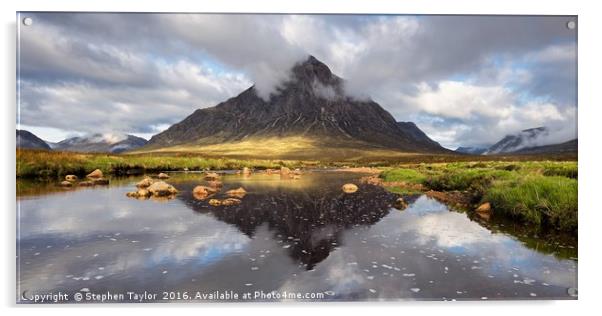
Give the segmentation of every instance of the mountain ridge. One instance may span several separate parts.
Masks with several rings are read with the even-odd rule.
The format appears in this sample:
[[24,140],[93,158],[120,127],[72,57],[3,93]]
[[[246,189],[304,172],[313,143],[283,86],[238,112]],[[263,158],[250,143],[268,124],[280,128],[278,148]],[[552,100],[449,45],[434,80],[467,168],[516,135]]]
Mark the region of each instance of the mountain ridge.
[[199,146],[241,142],[252,139],[303,137],[316,141],[321,146],[361,146],[383,148],[406,152],[451,153],[430,139],[412,123],[404,122],[398,123],[389,112],[372,100],[358,100],[346,95],[344,89],[344,80],[332,73],[328,67],[313,56],[309,56],[305,61],[296,64],[291,70],[291,76],[266,100],[259,97],[254,85],[237,95],[212,107],[196,110],[186,118],[151,138],[146,146],[140,149],[150,151],[179,146]]

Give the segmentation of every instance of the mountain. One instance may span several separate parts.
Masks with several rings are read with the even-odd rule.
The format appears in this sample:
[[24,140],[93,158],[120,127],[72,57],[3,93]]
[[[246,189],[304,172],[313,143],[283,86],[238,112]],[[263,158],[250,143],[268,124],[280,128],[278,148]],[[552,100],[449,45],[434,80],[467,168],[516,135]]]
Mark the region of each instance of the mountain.
[[578,151],[578,139],[574,139],[563,143],[548,145],[524,148],[514,152],[516,153],[521,154],[539,154],[562,153],[570,153]]
[[[344,80],[333,74],[325,64],[311,56],[304,61],[292,66],[290,79],[285,82],[266,100],[259,96],[254,85],[237,96],[210,108],[199,109],[180,122],[173,125],[163,132],[152,137],[143,151],[203,148],[207,147],[221,154],[235,152],[246,153],[257,146],[278,154],[288,154],[297,153],[301,155],[317,148],[334,150],[344,148],[386,149],[401,152],[420,152],[441,153],[449,151],[430,139],[412,123],[396,122],[392,115],[375,102],[370,100],[358,100],[346,95],[343,88]],[[274,143],[279,149],[264,145]],[[289,144],[295,149],[288,149]]]
[[508,135],[485,151],[483,155],[506,154],[551,154],[577,152],[578,147],[577,145],[578,141],[575,139],[561,143],[541,145],[549,135],[549,130],[545,127],[537,127],[539,128],[534,128],[523,130],[516,134],[512,135]]
[[435,147],[441,147],[439,143],[434,141],[430,138],[412,122],[397,122],[398,127],[407,135],[413,140],[419,143],[429,144]]
[[477,147],[458,147],[455,151],[459,153],[476,155],[480,155],[487,151],[487,148]]
[[120,153],[129,150],[135,149],[144,145],[148,142],[145,139],[131,135],[126,135],[125,139],[111,137],[107,137],[101,134],[92,134],[94,135],[83,137],[75,137],[69,138],[57,143],[52,144],[52,148],[56,150],[82,152],[101,152]]
[[32,133],[28,131],[24,130],[20,130],[16,129],[16,147],[19,148],[40,149],[51,150],[50,146],[44,141]]
[[493,145],[482,154],[489,155],[493,154],[510,153],[525,148],[537,146],[537,141],[542,137],[544,137],[550,133],[546,127],[538,127],[520,131],[519,133],[512,135],[508,135],[498,142]]

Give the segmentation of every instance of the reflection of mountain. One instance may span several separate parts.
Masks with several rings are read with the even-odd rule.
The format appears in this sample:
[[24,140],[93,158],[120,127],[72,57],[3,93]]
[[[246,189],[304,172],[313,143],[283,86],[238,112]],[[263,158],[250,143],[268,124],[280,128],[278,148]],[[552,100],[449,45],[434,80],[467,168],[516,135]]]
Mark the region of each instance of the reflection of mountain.
[[[283,241],[283,247],[289,247],[289,254],[293,259],[306,265],[309,270],[326,258],[339,243],[342,232],[354,226],[375,224],[388,213],[397,196],[388,192],[380,187],[369,185],[361,185],[355,194],[344,194],[340,188],[341,183],[332,183],[328,185],[320,184],[320,188],[313,187],[306,190],[291,190],[284,188],[273,189],[266,193],[250,190],[239,206],[216,207],[208,205],[207,201],[197,201],[190,193],[194,185],[182,185],[177,187],[183,193],[178,196],[188,206],[197,212],[213,214],[217,219],[235,226],[242,232],[252,238],[259,226],[266,223],[274,231],[275,239]],[[237,187],[240,183],[227,183],[229,187]]]

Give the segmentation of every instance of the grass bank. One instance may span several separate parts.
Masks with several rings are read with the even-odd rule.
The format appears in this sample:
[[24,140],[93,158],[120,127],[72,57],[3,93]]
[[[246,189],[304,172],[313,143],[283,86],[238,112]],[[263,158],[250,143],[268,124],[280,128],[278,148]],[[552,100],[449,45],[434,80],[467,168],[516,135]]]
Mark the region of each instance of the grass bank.
[[196,155],[184,154],[171,154],[167,155],[151,154],[121,155],[80,153],[20,149],[16,151],[16,177],[46,177],[63,176],[69,174],[84,175],[97,168],[108,174],[121,175],[148,172],[178,170],[213,170],[240,169],[244,167],[263,169],[285,166],[290,168],[312,164],[312,162],[277,160],[261,160],[251,159],[247,160],[233,159],[207,158]]
[[577,226],[578,169],[576,161],[539,161],[491,162],[466,162],[423,164],[408,164],[384,169],[380,176],[385,182],[401,184],[391,190],[395,192],[403,189],[405,182],[413,187],[420,185],[425,189],[445,192],[460,191],[469,197],[473,208],[487,201],[491,204],[494,216],[505,216],[536,225],[576,234]]

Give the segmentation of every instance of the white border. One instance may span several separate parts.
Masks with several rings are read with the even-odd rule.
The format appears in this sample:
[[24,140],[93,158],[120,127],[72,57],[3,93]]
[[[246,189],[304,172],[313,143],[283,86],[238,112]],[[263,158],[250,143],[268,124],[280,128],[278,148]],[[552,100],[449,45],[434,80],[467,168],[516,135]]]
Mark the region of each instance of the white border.
[[[108,312],[133,312],[133,308],[143,308],[143,313],[164,314],[167,308],[176,308],[178,313],[210,314],[224,312],[224,308],[238,314],[256,313],[267,314],[312,314],[321,311],[340,315],[385,314],[401,313],[483,315],[533,314],[548,315],[586,314],[597,307],[598,296],[602,294],[598,289],[600,283],[600,236],[596,235],[597,227],[602,221],[600,209],[594,200],[602,179],[598,159],[601,155],[600,126],[602,101],[601,97],[600,36],[602,13],[595,1],[567,0],[563,1],[553,0],[542,1],[508,0],[502,1],[436,0],[330,0],[326,1],[228,0],[219,1],[153,0],[138,1],[106,0],[96,2],[60,0],[49,1],[39,0],[7,0],[0,2],[2,9],[2,66],[3,74],[0,78],[3,100],[2,106],[4,123],[1,129],[4,151],[2,162],[4,176],[0,188],[4,204],[3,213],[4,217],[2,233],[4,244],[1,263],[3,275],[0,295],[3,312],[22,315],[37,313],[68,315],[87,313],[102,315]],[[580,214],[579,297],[579,301],[535,302],[516,301],[502,302],[474,302],[436,303],[430,302],[298,304],[174,305],[166,304],[103,306],[40,306],[28,307],[15,305],[15,184],[14,180],[15,156],[15,56],[16,11],[80,11],[215,12],[344,13],[468,14],[539,14],[578,15],[579,41],[579,151],[580,187],[579,204]]]

